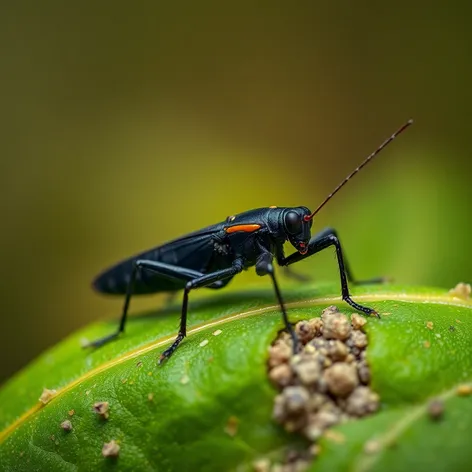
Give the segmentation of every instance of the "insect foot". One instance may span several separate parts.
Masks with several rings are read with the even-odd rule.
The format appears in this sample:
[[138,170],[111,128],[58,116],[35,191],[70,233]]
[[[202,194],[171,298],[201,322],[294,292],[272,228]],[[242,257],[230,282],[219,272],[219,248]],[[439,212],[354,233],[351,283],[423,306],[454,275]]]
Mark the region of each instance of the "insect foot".
[[160,365],[166,360],[170,358],[173,353],[177,348],[183,339],[184,339],[185,335],[179,333],[172,345],[161,354],[158,360],[158,364]]

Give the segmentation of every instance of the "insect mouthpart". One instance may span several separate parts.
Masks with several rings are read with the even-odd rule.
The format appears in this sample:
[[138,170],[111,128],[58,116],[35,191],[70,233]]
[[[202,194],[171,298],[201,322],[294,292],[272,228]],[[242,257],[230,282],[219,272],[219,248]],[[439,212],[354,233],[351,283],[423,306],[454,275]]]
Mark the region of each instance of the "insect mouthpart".
[[298,249],[300,254],[304,255],[305,254],[308,252],[308,245],[303,242],[299,242],[298,244],[299,248]]

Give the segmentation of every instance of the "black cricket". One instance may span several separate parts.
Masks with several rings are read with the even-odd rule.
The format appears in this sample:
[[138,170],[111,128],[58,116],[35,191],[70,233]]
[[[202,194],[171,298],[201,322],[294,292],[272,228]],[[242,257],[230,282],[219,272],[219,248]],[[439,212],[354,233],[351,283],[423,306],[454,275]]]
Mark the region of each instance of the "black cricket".
[[[159,363],[170,357],[186,335],[187,315],[190,290],[203,287],[218,289],[225,287],[235,275],[254,265],[257,274],[271,277],[285,327],[292,337],[294,353],[298,348],[298,340],[288,318],[281,293],[274,273],[273,262],[274,256],[279,266],[288,266],[319,252],[330,246],[335,247],[340,274],[342,299],[356,310],[367,315],[380,316],[374,309],[360,305],[352,299],[349,292],[348,281],[354,284],[379,283],[385,280],[381,278],[355,282],[344,255],[335,229],[327,228],[311,238],[312,219],[343,185],[414,121],[409,120],[389,138],[358,167],[340,183],[332,193],[312,212],[306,207],[273,207],[256,209],[228,217],[223,221],[127,259],[106,270],[94,280],[93,285],[97,291],[109,294],[126,295],[119,327],[116,332],[86,345],[99,347],[124,332],[131,296],[136,295],[184,290],[179,331],[175,341],[159,358]],[[297,251],[285,258],[283,246],[287,239]]]

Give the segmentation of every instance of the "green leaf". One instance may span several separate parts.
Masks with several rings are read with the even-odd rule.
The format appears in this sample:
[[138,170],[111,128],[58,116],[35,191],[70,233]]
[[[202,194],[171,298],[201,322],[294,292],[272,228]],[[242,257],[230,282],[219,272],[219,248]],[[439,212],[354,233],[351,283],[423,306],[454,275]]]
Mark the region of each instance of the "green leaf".
[[[179,309],[133,317],[124,336],[98,350],[80,350],[80,338],[94,339],[115,329],[115,323],[99,323],[73,335],[47,352],[5,384],[0,393],[0,470],[203,470],[229,470],[249,468],[253,460],[266,456],[278,459],[287,445],[304,443],[295,435],[285,433],[271,418],[273,399],[276,393],[268,381],[266,371],[267,348],[283,324],[271,290],[254,288],[245,292],[196,296],[191,306],[188,337],[168,362],[159,367],[155,361],[175,336]],[[472,450],[468,433],[472,427],[472,397],[457,397],[457,385],[472,382],[472,303],[448,295],[444,290],[376,286],[356,289],[352,298],[383,313],[382,320],[369,319],[367,326],[369,341],[368,354],[374,389],[381,395],[382,409],[377,415],[337,427],[346,440],[340,444],[324,439],[321,454],[312,465],[313,470],[405,470],[414,466],[416,470],[460,470],[472,462]],[[319,316],[323,307],[336,303],[345,314],[353,311],[337,296],[338,286],[292,286],[284,291],[292,321]],[[431,398],[440,395],[445,401],[445,415],[442,421],[433,422],[427,415],[427,404]],[[118,441],[120,452],[116,459],[103,457],[101,452],[104,442]],[[97,401],[109,401],[109,418],[105,420],[91,410]],[[56,389],[57,395],[44,406],[38,400],[43,388]],[[60,426],[65,419],[71,420],[73,430],[67,433]],[[373,440],[376,447],[370,454],[365,452],[365,444]]]

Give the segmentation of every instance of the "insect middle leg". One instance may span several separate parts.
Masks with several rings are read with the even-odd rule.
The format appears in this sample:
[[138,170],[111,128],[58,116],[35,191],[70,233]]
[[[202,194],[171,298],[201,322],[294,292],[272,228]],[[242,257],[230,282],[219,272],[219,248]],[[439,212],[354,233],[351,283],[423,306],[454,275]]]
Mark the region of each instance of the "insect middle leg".
[[188,300],[190,291],[197,288],[206,287],[211,286],[219,282],[232,277],[243,270],[243,262],[237,258],[233,263],[231,267],[213,272],[213,273],[203,275],[187,282],[184,291],[181,315],[180,326],[178,334],[172,345],[162,353],[159,359],[159,364],[170,357],[177,348],[186,335],[187,314],[188,308]]
[[140,271],[145,270],[165,277],[174,280],[179,280],[186,282],[203,276],[204,275],[200,272],[177,266],[149,260],[136,260],[134,264],[132,273],[128,285],[121,318],[118,329],[109,335],[88,343],[83,347],[99,347],[119,336],[123,332],[125,328],[130,301],[133,293],[135,283]]
[[[340,275],[342,299],[355,309],[369,315],[372,315],[380,318],[379,314],[371,308],[360,305],[353,300],[350,295],[348,285],[348,280],[353,282],[351,274],[343,256],[341,245],[335,230],[328,228],[313,237],[312,237],[308,245],[308,250],[306,254],[302,254],[298,252],[292,254],[279,263],[284,266],[292,264],[317,253],[330,246],[335,247]],[[356,282],[357,284],[364,283],[371,283],[384,281],[380,278],[376,278],[369,281]]]

